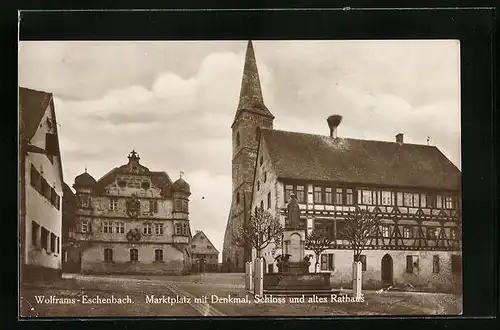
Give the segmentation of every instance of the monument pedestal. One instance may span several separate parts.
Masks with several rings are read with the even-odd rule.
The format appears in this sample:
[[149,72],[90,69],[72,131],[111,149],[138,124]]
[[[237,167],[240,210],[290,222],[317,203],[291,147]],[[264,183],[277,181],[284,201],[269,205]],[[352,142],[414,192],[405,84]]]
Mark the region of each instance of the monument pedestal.
[[302,261],[304,257],[305,245],[305,230],[301,229],[287,229],[283,232],[284,254],[289,255],[289,259],[290,264],[298,263]]

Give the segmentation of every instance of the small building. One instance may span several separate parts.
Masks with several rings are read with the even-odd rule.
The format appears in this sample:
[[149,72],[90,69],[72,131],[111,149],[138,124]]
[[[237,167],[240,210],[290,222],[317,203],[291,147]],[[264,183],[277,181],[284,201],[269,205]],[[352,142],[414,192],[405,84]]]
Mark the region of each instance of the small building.
[[77,200],[76,224],[70,235],[68,246],[68,263],[77,264],[82,273],[105,273],[180,274],[190,272],[191,262],[189,207],[190,185],[181,177],[173,183],[166,172],[151,171],[140,163],[140,156],[133,150],[129,155],[127,163],[111,170],[97,181],[86,171],[75,178],[74,186]]
[[20,143],[19,150],[20,218],[20,272],[22,282],[29,282],[47,278],[58,278],[61,273],[61,234],[62,218],[61,201],[63,194],[63,174],[59,146],[57,123],[53,98],[51,93],[19,87],[19,121]]
[[[74,193],[70,187],[65,182],[63,185],[63,190],[64,194],[62,200],[62,244],[61,248],[62,252],[62,266],[63,272],[80,272],[79,265],[80,264],[71,262],[79,259],[79,256],[70,256],[68,263],[68,245],[70,232],[76,228],[76,197]],[[70,249],[70,253],[76,251],[71,249]]]
[[219,256],[219,252],[212,243],[203,231],[198,230],[191,240],[192,261],[193,267],[193,271],[197,272],[199,269],[200,260],[204,260],[205,267],[205,271],[218,271],[219,262],[218,261]]

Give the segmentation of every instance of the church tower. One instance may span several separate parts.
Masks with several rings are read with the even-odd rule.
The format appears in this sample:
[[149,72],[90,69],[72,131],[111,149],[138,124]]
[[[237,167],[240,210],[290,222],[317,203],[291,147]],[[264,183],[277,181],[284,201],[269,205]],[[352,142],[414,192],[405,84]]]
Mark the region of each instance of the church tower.
[[233,272],[244,271],[244,263],[249,260],[250,251],[236,246],[232,241],[232,235],[235,225],[242,224],[250,213],[251,196],[255,164],[257,156],[258,142],[261,128],[272,129],[274,117],[264,103],[258,71],[252,41],[249,41],[247,47],[240,94],[238,107],[231,127],[232,131],[232,202],[224,239],[223,254],[223,263],[228,270]]

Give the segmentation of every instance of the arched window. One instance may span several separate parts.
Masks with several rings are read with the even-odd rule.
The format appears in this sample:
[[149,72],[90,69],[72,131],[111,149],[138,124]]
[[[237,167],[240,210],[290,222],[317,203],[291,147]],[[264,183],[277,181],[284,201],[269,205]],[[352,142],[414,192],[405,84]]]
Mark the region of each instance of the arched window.
[[260,127],[256,127],[255,134],[255,140],[258,141],[260,136]]
[[138,261],[138,250],[136,249],[130,249],[130,261]]
[[240,202],[240,196],[239,191],[236,195],[236,203],[239,204]]
[[236,139],[236,146],[239,147],[240,145],[240,136],[239,132],[237,132]]

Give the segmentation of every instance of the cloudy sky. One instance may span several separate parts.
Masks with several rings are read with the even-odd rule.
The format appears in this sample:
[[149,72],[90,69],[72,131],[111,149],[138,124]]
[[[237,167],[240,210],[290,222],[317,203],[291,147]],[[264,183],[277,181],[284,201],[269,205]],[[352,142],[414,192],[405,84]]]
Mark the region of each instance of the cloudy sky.
[[[153,170],[165,170],[173,180],[178,179],[180,170],[191,185],[190,217],[193,231],[202,228],[221,253],[223,239],[231,198],[231,125],[237,106],[247,41],[159,42],[19,42],[19,85],[54,93],[65,179],[70,186],[85,167],[97,180],[114,167],[126,164],[128,153],[134,148],[140,155],[142,164]],[[364,139],[393,141],[396,133],[405,133],[405,142],[426,144],[427,137],[460,168],[460,58],[458,41],[253,41],[266,105],[275,116],[274,127],[278,129],[329,135],[326,119],[329,114],[341,114],[344,119],[338,130],[338,136]]]

